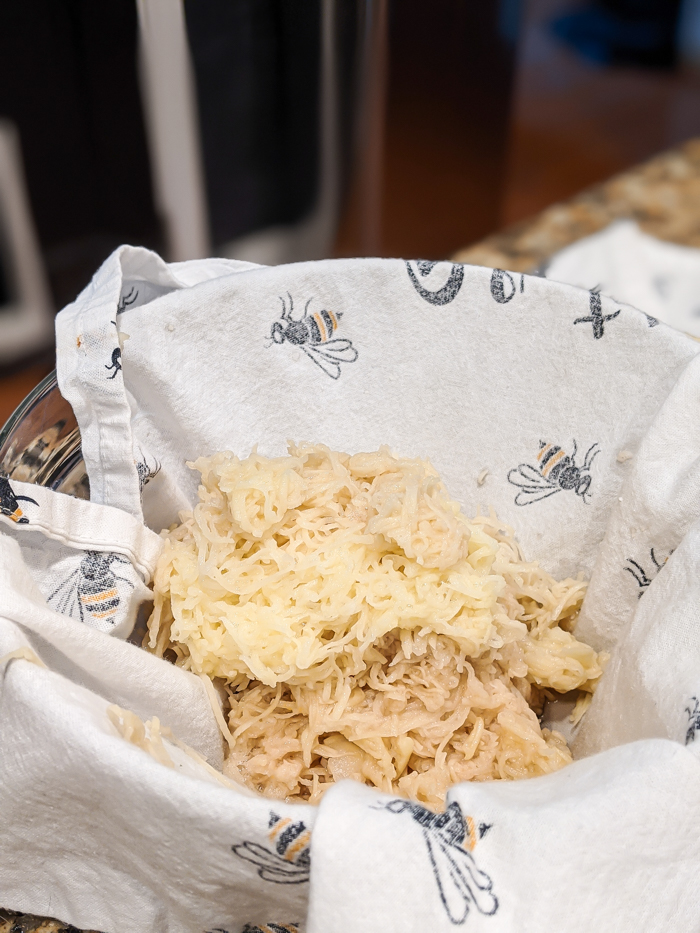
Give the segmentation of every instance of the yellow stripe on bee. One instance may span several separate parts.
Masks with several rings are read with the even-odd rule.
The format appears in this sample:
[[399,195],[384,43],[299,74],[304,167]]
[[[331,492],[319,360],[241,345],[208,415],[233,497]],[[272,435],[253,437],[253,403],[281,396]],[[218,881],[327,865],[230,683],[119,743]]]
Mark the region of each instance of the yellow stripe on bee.
[[98,619],[107,618],[113,616],[116,612],[116,607],[113,607],[108,610],[101,612],[91,610],[90,613],[93,617]]
[[331,319],[333,327],[333,331],[335,331],[338,327],[338,320],[334,312],[330,310],[326,310],[329,315]]
[[307,830],[298,837],[287,849],[284,856],[285,860],[289,861],[293,861],[297,854],[303,850],[309,844],[311,835],[310,830]]
[[81,594],[80,600],[83,605],[102,602],[109,599],[118,597],[118,592],[116,588],[113,588],[97,594],[91,594],[87,595]]
[[313,315],[314,319],[318,325],[321,336],[321,342],[325,342],[328,340],[328,336],[326,327],[325,323],[323,319],[319,313],[314,313]]
[[23,515],[22,510],[18,507],[10,516],[11,520],[15,521],[13,522],[18,522]]
[[546,477],[553,467],[557,463],[566,455],[563,449],[560,449],[550,460],[547,464],[542,470],[542,475]]
[[470,852],[474,850],[477,842],[476,829],[474,821],[472,817],[466,815],[465,819],[468,831],[468,836],[464,843],[464,847]]
[[542,459],[552,446],[551,444],[547,444],[547,445],[541,448],[537,456],[537,458],[538,462],[542,460]]
[[289,818],[281,819],[277,822],[274,825],[270,830],[268,835],[269,835],[270,840],[274,840],[279,834],[282,830],[292,822],[290,817]]

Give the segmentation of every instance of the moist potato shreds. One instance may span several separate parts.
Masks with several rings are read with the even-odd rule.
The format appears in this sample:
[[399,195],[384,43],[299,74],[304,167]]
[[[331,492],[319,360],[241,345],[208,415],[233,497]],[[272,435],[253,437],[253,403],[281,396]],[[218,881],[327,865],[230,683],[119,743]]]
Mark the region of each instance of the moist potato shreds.
[[265,794],[290,800],[316,800],[333,781],[347,776],[439,807],[450,784],[464,780],[509,779],[554,771],[571,760],[563,738],[540,728],[538,717],[546,691],[594,690],[605,660],[571,634],[586,587],[580,580],[555,581],[535,563],[523,561],[512,532],[491,516],[467,521],[429,463],[393,456],[388,449],[351,456],[317,445],[290,445],[288,456],[268,460],[255,452],[243,461],[227,451],[191,464],[202,474],[198,505],[168,534],[155,576],[155,607],[149,623],[149,646],[160,654],[174,648],[178,664],[222,682],[229,696],[228,722],[234,738],[225,769]]

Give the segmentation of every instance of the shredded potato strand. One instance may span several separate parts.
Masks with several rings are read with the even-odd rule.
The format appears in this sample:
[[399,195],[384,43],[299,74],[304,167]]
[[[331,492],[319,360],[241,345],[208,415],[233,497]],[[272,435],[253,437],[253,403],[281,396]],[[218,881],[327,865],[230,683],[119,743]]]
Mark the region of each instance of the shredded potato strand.
[[288,457],[269,459],[255,453],[243,461],[227,451],[192,463],[202,476],[197,507],[168,532],[156,572],[154,610],[149,623],[148,647],[160,655],[172,649],[177,664],[221,683],[229,697],[227,738],[231,747],[224,771],[273,798],[316,802],[331,783],[346,776],[439,808],[449,785],[462,780],[514,779],[555,771],[572,759],[562,736],[541,728],[537,715],[550,691],[592,693],[606,660],[572,634],[585,589],[582,580],[556,581],[533,562],[524,561],[512,532],[492,516],[467,521],[428,462],[392,456],[388,449],[351,456],[317,445],[290,445]]

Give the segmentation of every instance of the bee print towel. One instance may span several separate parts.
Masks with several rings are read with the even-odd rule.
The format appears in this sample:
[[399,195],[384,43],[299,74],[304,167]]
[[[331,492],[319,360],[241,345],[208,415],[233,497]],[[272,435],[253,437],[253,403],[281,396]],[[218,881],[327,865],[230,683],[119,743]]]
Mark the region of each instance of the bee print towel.
[[[509,271],[427,260],[340,260],[269,268],[224,260],[169,264],[145,250],[122,246],[97,272],[91,284],[57,319],[57,379],[78,420],[93,501],[85,503],[0,479],[0,887],[5,906],[58,916],[83,929],[311,933],[583,930],[695,932],[700,864],[700,595],[697,590],[700,516],[700,344],[590,285],[581,289]],[[157,534],[197,501],[198,477],[186,464],[216,450],[282,454],[289,438],[356,453],[388,445],[404,455],[429,458],[467,514],[491,508],[514,529],[525,555],[558,576],[582,574],[591,582],[578,629],[595,648],[611,654],[603,682],[578,730],[553,703],[544,712],[545,722],[568,731],[577,759],[560,772],[530,781],[452,787],[442,814],[350,781],[331,787],[317,808],[262,798],[224,776],[218,694],[190,673],[140,649],[138,627],[127,637],[161,542]],[[82,532],[82,509],[103,516],[100,534]]]
[[60,313],[57,321],[58,385],[77,413],[93,500],[126,510],[158,533],[196,502],[198,479],[187,464],[205,452],[228,449],[245,456],[255,445],[268,456],[284,453],[288,439],[321,441],[338,450],[370,450],[386,444],[407,455],[429,458],[468,514],[489,506],[516,529],[527,556],[544,560],[553,573],[591,573],[602,531],[629,467],[617,458],[621,450],[635,451],[654,414],[699,345],[663,325],[649,329],[645,315],[600,294],[509,272],[430,261],[346,260],[267,267],[222,260],[169,265],[147,251],[124,247],[107,261],[84,296]]
[[139,608],[151,596],[148,589],[162,545],[161,539],[137,520],[120,510],[76,499],[49,489],[18,481],[0,473],[0,533],[15,539],[40,591],[52,609],[86,625],[117,637],[127,638],[133,630]]

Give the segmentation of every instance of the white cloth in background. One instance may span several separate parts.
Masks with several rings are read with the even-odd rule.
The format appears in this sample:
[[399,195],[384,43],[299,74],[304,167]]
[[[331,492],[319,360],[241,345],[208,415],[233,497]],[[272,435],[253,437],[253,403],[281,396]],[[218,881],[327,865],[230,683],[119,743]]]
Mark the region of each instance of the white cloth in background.
[[[349,782],[330,790],[319,807],[283,805],[223,786],[175,742],[176,738],[218,766],[222,749],[202,682],[162,660],[47,607],[20,554],[29,526],[0,539],[0,684],[0,898],[7,907],[60,916],[78,926],[113,933],[304,928],[309,933],[544,930],[695,931],[700,900],[696,879],[700,866],[700,646],[692,635],[700,623],[700,604],[691,578],[699,559],[693,522],[700,519],[695,480],[700,444],[695,425],[700,382],[699,345],[684,335],[604,296],[537,278],[446,263],[363,260],[308,263],[271,268],[217,260],[170,265],[144,250],[121,248],[97,273],[91,286],[57,318],[58,383],[78,416],[93,501],[157,532],[196,501],[197,478],[184,462],[221,449],[281,454],[288,437],[355,452],[388,444],[404,455],[429,457],[468,514],[490,506],[514,528],[526,554],[557,575],[592,571],[591,604],[607,610],[581,620],[590,642],[613,652],[609,682],[594,700],[585,728],[575,739],[589,756],[554,775],[515,784],[459,785],[442,816]],[[161,721],[176,737],[164,743],[174,767],[168,768],[123,739],[106,711],[109,704]]]
[[601,231],[578,241],[555,254],[547,266],[545,274],[548,279],[590,289],[596,289],[620,302],[631,304],[649,315],[693,336],[700,337],[700,250],[665,242],[642,232],[634,221],[618,221]]

